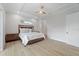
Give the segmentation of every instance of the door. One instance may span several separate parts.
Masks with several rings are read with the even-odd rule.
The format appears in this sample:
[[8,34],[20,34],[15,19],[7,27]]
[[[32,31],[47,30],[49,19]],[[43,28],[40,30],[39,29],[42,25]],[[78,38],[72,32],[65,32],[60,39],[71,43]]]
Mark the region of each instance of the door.
[[67,15],[66,22],[66,29],[67,39],[67,43],[72,45],[75,46],[79,47],[79,13],[73,13],[75,14]]
[[4,29],[5,31],[4,26],[5,22],[3,21],[5,20],[4,17],[4,12],[2,11],[0,11],[0,50],[3,50],[5,43],[5,38]]
[[0,51],[1,49],[2,45],[1,47],[2,43],[2,16],[0,11]]

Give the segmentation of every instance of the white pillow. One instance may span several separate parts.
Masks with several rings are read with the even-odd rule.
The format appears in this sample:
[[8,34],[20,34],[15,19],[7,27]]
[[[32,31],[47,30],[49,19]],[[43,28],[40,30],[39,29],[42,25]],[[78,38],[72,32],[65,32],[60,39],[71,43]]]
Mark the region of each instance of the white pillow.
[[20,28],[20,33],[27,33],[32,32],[32,29],[22,28]]
[[28,32],[32,32],[32,29],[28,29]]
[[25,33],[25,29],[24,28],[20,28],[20,33]]

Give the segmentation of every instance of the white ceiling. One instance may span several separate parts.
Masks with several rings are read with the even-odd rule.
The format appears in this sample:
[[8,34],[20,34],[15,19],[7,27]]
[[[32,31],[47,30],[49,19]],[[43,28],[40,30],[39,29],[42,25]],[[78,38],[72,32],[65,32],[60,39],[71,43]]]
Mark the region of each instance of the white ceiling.
[[79,11],[79,4],[75,3],[41,3],[43,4],[35,3],[2,3],[3,8],[4,6],[5,11],[11,13],[15,13],[23,15],[27,15],[27,14],[31,15],[35,15],[35,11],[39,9],[41,4],[42,5],[44,6],[46,11],[47,11],[48,14],[55,14],[63,12],[67,14]]

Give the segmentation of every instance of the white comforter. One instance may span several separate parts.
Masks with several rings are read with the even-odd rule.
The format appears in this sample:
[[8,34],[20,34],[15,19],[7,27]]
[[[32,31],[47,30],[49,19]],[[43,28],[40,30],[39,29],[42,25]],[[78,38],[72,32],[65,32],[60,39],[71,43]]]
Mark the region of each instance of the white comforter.
[[19,36],[21,38],[22,42],[23,45],[27,45],[28,41],[32,40],[43,37],[45,38],[44,34],[42,33],[35,32],[32,32],[28,33],[20,33]]

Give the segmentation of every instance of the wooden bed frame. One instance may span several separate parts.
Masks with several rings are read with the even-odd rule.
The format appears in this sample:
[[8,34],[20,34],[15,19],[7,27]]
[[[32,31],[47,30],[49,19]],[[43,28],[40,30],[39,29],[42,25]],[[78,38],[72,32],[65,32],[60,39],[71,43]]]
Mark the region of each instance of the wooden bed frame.
[[[42,38],[33,39],[35,40],[31,40],[26,44],[28,45],[38,42],[44,40],[44,37],[40,37]],[[30,25],[19,25],[18,28],[18,32],[19,30],[18,35],[20,32],[20,28],[29,28],[33,30],[34,27]]]

